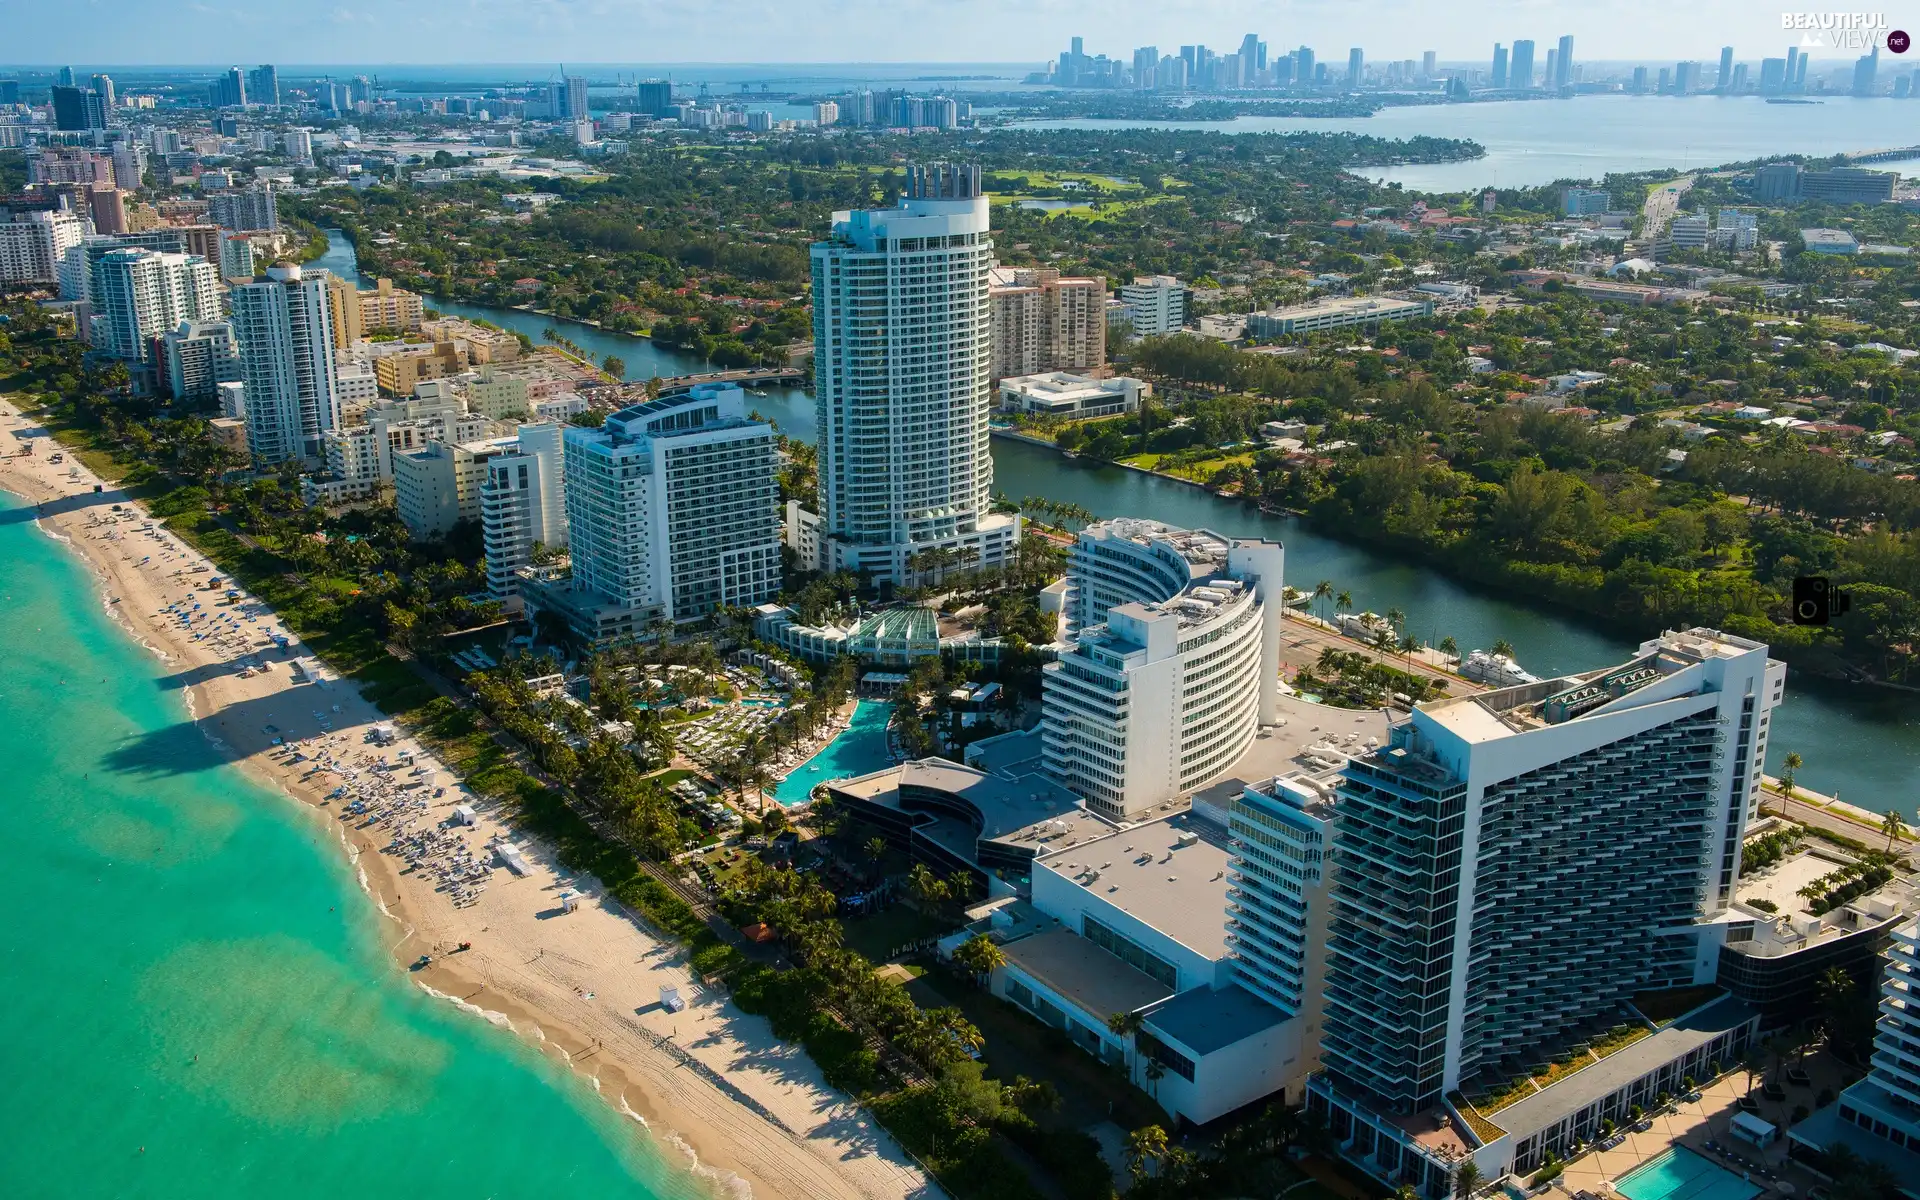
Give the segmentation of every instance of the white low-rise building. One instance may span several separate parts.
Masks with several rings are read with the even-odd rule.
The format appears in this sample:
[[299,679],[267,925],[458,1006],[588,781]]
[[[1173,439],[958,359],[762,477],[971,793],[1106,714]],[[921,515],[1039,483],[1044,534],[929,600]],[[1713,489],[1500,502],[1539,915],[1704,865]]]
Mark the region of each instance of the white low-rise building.
[[1125,377],[1099,378],[1060,371],[1001,379],[1000,385],[1001,409],[1022,414],[1073,417],[1087,417],[1136,412],[1142,398],[1152,395],[1151,384]]
[[1431,298],[1405,299],[1383,296],[1329,297],[1300,305],[1272,309],[1248,314],[1246,332],[1253,337],[1287,337],[1334,329],[1433,316],[1434,303]]

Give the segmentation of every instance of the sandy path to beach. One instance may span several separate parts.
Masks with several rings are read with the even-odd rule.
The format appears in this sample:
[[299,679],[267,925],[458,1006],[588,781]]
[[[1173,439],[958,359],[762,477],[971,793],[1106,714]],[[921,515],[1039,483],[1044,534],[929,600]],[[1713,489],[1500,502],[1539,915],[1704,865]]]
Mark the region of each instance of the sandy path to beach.
[[[42,527],[70,541],[100,576],[110,612],[182,675],[195,719],[214,744],[245,769],[305,803],[334,828],[368,889],[392,922],[391,948],[399,970],[430,954],[432,961],[409,975],[420,986],[525,1037],[571,1065],[615,1106],[645,1122],[657,1140],[682,1151],[720,1191],[752,1197],[931,1197],[943,1194],[847,1095],[829,1087],[804,1051],[776,1039],[765,1021],[742,1013],[719,991],[700,988],[676,947],[652,935],[591,879],[562,870],[549,847],[512,834],[489,802],[466,796],[452,775],[404,735],[391,747],[368,746],[367,735],[383,717],[345,681],[295,684],[288,664],[313,657],[296,639],[283,651],[268,636],[284,629],[261,605],[221,606],[226,588],[205,589],[211,563],[164,530],[145,531],[137,505],[74,461],[50,462],[60,447],[46,436],[30,436],[36,452],[23,457],[19,434],[44,434],[35,421],[0,399],[0,487],[40,506]],[[397,769],[389,778],[418,783],[416,828],[438,827],[460,802],[473,802],[479,820],[457,835],[481,859],[496,836],[514,838],[531,870],[525,878],[497,868],[474,903],[461,907],[433,876],[386,852],[393,832],[344,816],[327,796],[347,780],[314,764],[320,754],[366,781],[374,758],[394,765],[409,750],[426,772]],[[677,987],[688,1007],[674,1014],[660,1005],[661,987]],[[243,679],[238,670],[249,658],[272,665]],[[579,907],[565,913],[560,896],[575,892]]]

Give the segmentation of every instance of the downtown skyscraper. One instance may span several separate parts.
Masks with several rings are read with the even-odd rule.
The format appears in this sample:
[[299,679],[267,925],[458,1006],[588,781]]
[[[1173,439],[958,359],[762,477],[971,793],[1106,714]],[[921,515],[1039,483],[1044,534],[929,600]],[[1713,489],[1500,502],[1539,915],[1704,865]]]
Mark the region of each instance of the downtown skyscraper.
[[1534,76],[1534,57],[1535,43],[1529,39],[1520,39],[1513,42],[1509,63],[1507,86],[1514,90],[1527,90],[1533,88]]
[[899,206],[835,213],[831,237],[812,246],[820,514],[790,511],[789,541],[811,566],[871,574],[879,582],[907,585],[938,559],[992,567],[1007,562],[1019,537],[1019,518],[991,512],[993,470],[988,441],[993,351],[989,286],[993,255],[988,204],[977,165],[910,166]]

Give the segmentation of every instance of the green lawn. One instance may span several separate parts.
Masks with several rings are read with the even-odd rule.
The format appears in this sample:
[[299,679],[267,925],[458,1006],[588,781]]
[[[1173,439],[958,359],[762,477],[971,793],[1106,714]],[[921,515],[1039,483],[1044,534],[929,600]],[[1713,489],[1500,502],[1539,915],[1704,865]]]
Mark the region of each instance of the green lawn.
[[951,932],[957,927],[952,920],[926,915],[903,904],[876,914],[851,918],[843,922],[845,945],[877,963],[884,962],[895,947],[914,941]]

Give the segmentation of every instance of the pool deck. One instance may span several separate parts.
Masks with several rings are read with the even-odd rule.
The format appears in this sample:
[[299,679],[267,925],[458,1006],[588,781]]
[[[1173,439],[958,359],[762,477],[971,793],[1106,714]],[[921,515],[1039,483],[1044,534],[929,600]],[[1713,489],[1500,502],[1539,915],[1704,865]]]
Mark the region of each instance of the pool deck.
[[1616,1189],[1639,1200],[1753,1200],[1767,1190],[1764,1183],[1752,1183],[1710,1159],[1681,1147],[1673,1147],[1668,1153],[1673,1157],[1656,1159],[1616,1183]]
[[[770,792],[769,797],[785,809],[810,802],[810,793],[813,785],[882,769],[892,763],[887,732],[891,717],[891,704],[885,701],[857,700],[840,711],[850,723],[784,775]],[[878,756],[870,763],[864,758],[860,763],[837,765],[825,770],[815,765],[838,761],[833,750],[842,739],[856,735],[866,739],[879,738],[869,757]],[[888,710],[876,727],[855,725],[862,708],[879,707]]]
[[[1673,1112],[1653,1116],[1651,1129],[1644,1133],[1628,1132],[1625,1143],[1611,1150],[1586,1155],[1568,1165],[1558,1185],[1570,1193],[1586,1190],[1602,1196],[1619,1195],[1612,1183],[1676,1145],[1685,1146],[1717,1165],[1740,1174],[1751,1171],[1753,1182],[1763,1188],[1763,1195],[1785,1195],[1758,1173],[1763,1166],[1794,1186],[1791,1195],[1802,1196],[1821,1181],[1797,1165],[1787,1163],[1785,1129],[1794,1106],[1814,1107],[1814,1099],[1824,1086],[1838,1093],[1852,1077],[1824,1053],[1808,1053],[1803,1065],[1812,1078],[1812,1086],[1804,1088],[1786,1084],[1787,1099],[1779,1103],[1760,1098],[1761,1117],[1782,1130],[1782,1137],[1764,1150],[1734,1140],[1728,1132],[1739,1098],[1747,1092],[1747,1073],[1736,1069],[1703,1089],[1700,1102],[1678,1102]],[[1705,1149],[1708,1139],[1723,1147],[1736,1146],[1732,1157]],[[1772,1074],[1755,1075],[1755,1095]],[[1784,1085],[1786,1068],[1794,1065],[1790,1057],[1779,1073]]]

